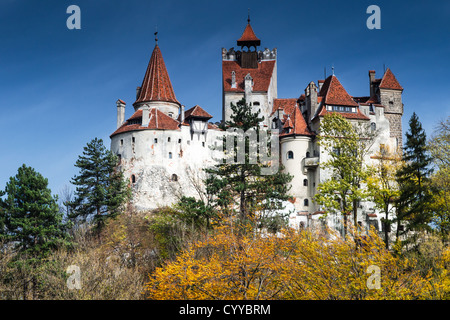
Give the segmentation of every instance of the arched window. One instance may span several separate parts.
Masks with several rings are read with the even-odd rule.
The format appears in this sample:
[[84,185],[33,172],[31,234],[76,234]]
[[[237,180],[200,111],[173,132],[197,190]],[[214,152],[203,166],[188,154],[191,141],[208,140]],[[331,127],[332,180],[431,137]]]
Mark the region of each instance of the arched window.
[[169,159],[172,159],[172,152],[169,152]]
[[304,206],[309,206],[309,200],[308,199],[304,199]]
[[131,175],[131,182],[133,185],[136,181],[135,175],[133,175],[135,174]]
[[171,181],[176,181],[174,182],[178,181],[178,176],[176,174],[172,174]]
[[166,141],[171,142],[171,137],[168,137],[168,140]]
[[294,155],[293,151],[288,151],[287,154],[287,159],[294,159]]
[[310,156],[310,152],[308,152],[310,151],[306,152],[306,157],[309,158]]
[[308,186],[308,179],[304,179],[303,181],[303,185],[306,186]]

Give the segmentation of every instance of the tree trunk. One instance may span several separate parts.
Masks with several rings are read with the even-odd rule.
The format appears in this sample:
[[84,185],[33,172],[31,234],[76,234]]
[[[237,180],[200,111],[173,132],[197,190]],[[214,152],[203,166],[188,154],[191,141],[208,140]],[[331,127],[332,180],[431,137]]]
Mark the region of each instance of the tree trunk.
[[387,251],[389,248],[389,239],[388,222],[388,204],[385,208],[385,244]]

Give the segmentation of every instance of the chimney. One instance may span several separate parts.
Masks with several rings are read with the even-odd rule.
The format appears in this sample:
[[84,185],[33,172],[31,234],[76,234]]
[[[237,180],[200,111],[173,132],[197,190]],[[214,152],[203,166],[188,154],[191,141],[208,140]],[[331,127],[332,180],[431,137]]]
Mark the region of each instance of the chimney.
[[142,124],[140,124],[144,127],[148,127],[150,119],[149,117],[150,113],[150,109],[148,105],[144,105],[142,108]]
[[118,128],[124,123],[125,113],[125,107],[126,103],[123,100],[119,99],[116,101],[117,109],[117,128]]
[[313,81],[311,82],[310,82],[306,90],[305,91],[306,100],[307,104],[307,108],[309,112],[308,114],[309,114],[311,118],[315,115],[317,107],[317,95],[318,95],[317,91],[317,87]]
[[181,123],[184,123],[185,117],[185,106],[183,105],[181,105],[181,109],[180,114]]
[[370,92],[370,97],[372,97],[373,96],[375,92],[373,83],[375,80],[375,71],[373,70],[369,70],[369,76]]

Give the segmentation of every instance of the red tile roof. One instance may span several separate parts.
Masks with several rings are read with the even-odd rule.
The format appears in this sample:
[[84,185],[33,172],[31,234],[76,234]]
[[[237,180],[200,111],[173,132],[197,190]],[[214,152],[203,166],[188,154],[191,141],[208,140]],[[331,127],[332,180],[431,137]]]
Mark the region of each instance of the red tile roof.
[[[274,60],[268,61],[262,61],[258,64],[258,68],[253,69],[241,68],[239,64],[235,61],[222,61],[223,87],[225,92],[244,92],[245,87],[244,82],[245,75],[250,74],[253,79],[253,92],[266,92],[268,91],[275,64]],[[235,71],[236,84],[236,88],[231,87],[231,71]]]
[[285,114],[289,114],[290,115],[294,110],[294,109],[297,105],[297,99],[293,98],[288,98],[290,99],[274,99],[273,102],[273,107],[271,115],[273,115],[277,110],[282,109],[283,109]]
[[250,24],[248,23],[240,39],[237,40],[237,45],[240,46],[244,46],[248,44],[259,46],[260,44],[260,39],[257,38]]
[[213,117],[202,108],[199,106],[197,105],[193,107],[186,111],[185,112],[185,119],[189,118],[190,117],[196,117],[210,119]]
[[325,81],[318,95],[324,97],[324,103],[328,105],[354,106],[358,106],[358,105],[347,92],[344,88],[339,81],[335,75],[330,75]]
[[134,104],[142,102],[157,101],[165,101],[179,104],[175,96],[169,76],[160,50],[157,44],[154,49],[147,68],[141,87],[139,96]]
[[141,109],[137,110],[129,119],[110,136],[111,137],[117,134],[131,131],[142,130],[179,130],[179,121],[172,118],[159,110],[153,107],[149,112],[149,126],[142,126],[142,118],[143,110]]
[[[290,114],[288,114],[287,118],[284,123],[283,129],[279,137],[285,136],[296,135],[303,135],[312,136],[313,134],[309,129],[305,121],[298,105],[295,106]],[[291,129],[293,130],[286,130]],[[285,111],[286,113],[286,108]]]
[[383,77],[379,86],[379,88],[386,89],[403,90],[403,88],[399,83],[390,69],[388,68],[385,73]]

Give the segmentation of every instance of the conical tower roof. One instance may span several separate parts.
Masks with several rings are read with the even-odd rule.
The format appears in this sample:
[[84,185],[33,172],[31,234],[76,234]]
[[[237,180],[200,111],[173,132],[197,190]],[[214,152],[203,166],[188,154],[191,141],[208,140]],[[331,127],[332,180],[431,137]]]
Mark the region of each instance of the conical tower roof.
[[260,44],[260,39],[256,37],[256,36],[250,24],[251,23],[248,23],[240,39],[237,40],[237,45],[240,46],[259,46]]
[[156,44],[149,62],[137,99],[133,105],[144,102],[159,101],[171,102],[180,105],[180,104],[176,98],[164,61],[158,44]]

